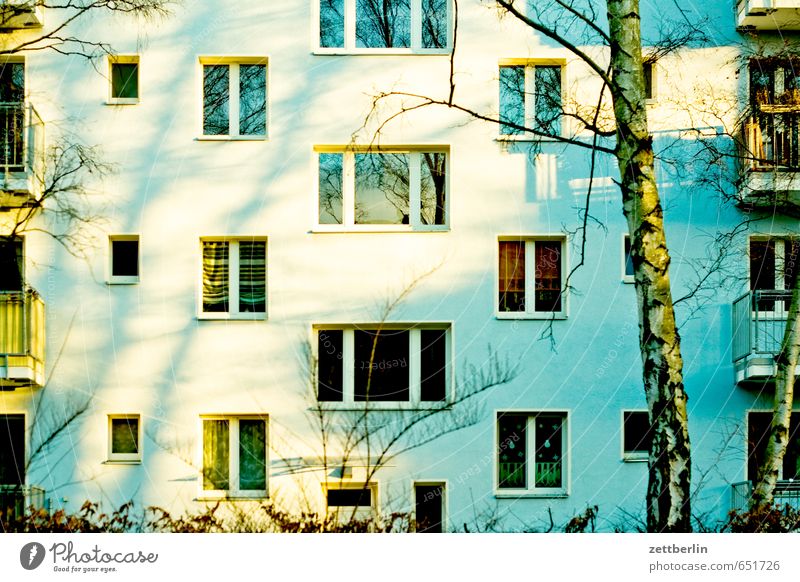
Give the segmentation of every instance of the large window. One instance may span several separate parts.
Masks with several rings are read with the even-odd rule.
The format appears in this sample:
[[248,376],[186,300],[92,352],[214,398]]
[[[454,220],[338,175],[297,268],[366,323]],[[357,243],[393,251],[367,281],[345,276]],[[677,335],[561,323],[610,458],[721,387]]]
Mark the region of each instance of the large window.
[[319,151],[318,156],[318,221],[320,230],[362,229],[367,230],[440,230],[448,228],[448,157],[446,149],[425,151],[397,149],[382,149],[378,151]]
[[566,461],[567,447],[567,414],[560,412],[500,412],[497,417],[498,444],[497,449],[497,485],[500,492],[527,492],[547,494],[565,494],[567,489]]
[[445,529],[446,488],[446,484],[442,482],[414,482],[415,516],[415,531],[419,533],[442,533]]
[[564,289],[564,239],[549,237],[502,237],[499,241],[498,272],[498,317],[522,317],[561,316],[566,315]]
[[255,497],[267,497],[267,419],[262,417],[208,417],[202,419],[203,461],[202,487],[204,496]]
[[266,261],[267,243],[265,239],[245,238],[239,239],[202,240],[202,266],[201,317],[208,318],[264,319],[266,315]]
[[[0,415],[0,485],[25,485],[25,478],[26,455],[25,448],[25,417],[21,414]],[[0,508],[1,513],[4,508]]]
[[[760,311],[770,311],[777,310],[788,311],[790,299],[790,293],[800,266],[800,240],[791,238],[765,237],[755,237],[750,239],[749,248],[750,282],[750,289],[755,293],[754,308]],[[775,301],[782,298],[784,301]]]
[[418,327],[382,328],[361,327],[325,328],[316,330],[318,370],[318,399],[323,402],[337,402],[356,405],[363,403],[409,403],[421,405],[443,403],[449,399],[450,368],[449,361],[449,327],[441,325],[427,325]]
[[449,0],[319,0],[319,47],[322,52],[358,51],[445,52],[449,46],[450,32]]
[[[758,469],[765,456],[771,430],[772,412],[749,412],[748,417],[748,467],[747,471],[749,480],[756,480]],[[800,479],[800,412],[793,412],[791,416],[788,444],[780,474],[778,479]]]
[[267,65],[264,59],[232,62],[216,59],[202,59],[203,112],[202,119],[202,136],[220,136],[245,139],[264,138],[267,134]]
[[525,136],[525,129],[531,129],[541,134],[557,136],[562,134],[563,105],[562,88],[562,64],[511,64],[499,66],[499,101],[500,133],[504,136]]

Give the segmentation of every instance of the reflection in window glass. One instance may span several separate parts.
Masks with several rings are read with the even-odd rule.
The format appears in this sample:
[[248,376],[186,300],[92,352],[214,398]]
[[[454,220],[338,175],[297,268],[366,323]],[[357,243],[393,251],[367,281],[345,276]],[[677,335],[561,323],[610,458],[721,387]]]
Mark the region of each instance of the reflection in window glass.
[[343,153],[319,153],[319,224],[343,224]]
[[411,44],[411,19],[410,0],[356,0],[356,47],[361,48],[408,48]]
[[266,65],[239,65],[239,101],[240,105],[239,120],[239,135],[266,135]]
[[230,481],[229,476],[230,448],[229,435],[229,422],[226,418],[222,420],[203,420],[203,490],[228,490]]
[[422,0],[422,48],[445,48],[447,44],[447,26],[448,22],[447,7],[447,0]]
[[410,359],[409,330],[386,330],[380,331],[354,330],[354,398],[356,402],[370,401],[375,402],[392,402],[409,401],[410,387],[409,363]]
[[407,154],[399,153],[380,154],[378,153],[355,154],[355,223],[360,224],[409,224],[409,162]]
[[445,225],[446,185],[446,153],[427,152],[422,154],[421,169],[421,222],[425,225]]
[[239,419],[239,489],[243,491],[250,490],[266,490],[266,424],[264,420],[258,419]]
[[225,135],[229,133],[229,65],[203,65],[204,81],[203,108],[203,135]]
[[[502,66],[499,71],[500,97],[500,121],[523,127],[525,126],[525,66]],[[500,133],[504,135],[516,135],[523,132],[518,128],[503,124],[500,127]]]
[[547,134],[559,134],[560,117],[562,110],[561,66],[536,66],[534,70],[535,80],[535,128]]
[[239,246],[239,313],[264,313],[266,309],[266,241],[240,241]]
[[344,4],[345,0],[320,0],[320,46],[324,48],[343,48],[345,44],[344,37]]
[[139,418],[114,418],[111,420],[112,436],[111,442],[112,444],[112,454],[138,454],[139,450]]
[[134,99],[138,98],[138,63],[112,63],[111,68],[111,74],[112,98],[129,99]]

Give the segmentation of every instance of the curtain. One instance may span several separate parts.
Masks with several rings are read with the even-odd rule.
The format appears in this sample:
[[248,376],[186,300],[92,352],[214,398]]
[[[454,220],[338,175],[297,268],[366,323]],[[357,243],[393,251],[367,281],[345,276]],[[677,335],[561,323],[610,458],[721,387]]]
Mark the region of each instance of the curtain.
[[265,313],[266,301],[266,242],[261,241],[253,242],[239,242],[239,312]]
[[499,312],[516,312],[525,311],[525,241],[500,241],[499,246]]
[[229,308],[229,242],[222,242],[204,241],[203,246],[203,312],[227,312]]
[[203,490],[229,490],[229,469],[230,461],[229,438],[229,420],[203,420]]
[[535,286],[536,294],[535,311],[561,311],[561,241],[536,241],[535,246]]
[[258,419],[240,419],[239,424],[239,490],[266,490],[266,436],[265,421]]

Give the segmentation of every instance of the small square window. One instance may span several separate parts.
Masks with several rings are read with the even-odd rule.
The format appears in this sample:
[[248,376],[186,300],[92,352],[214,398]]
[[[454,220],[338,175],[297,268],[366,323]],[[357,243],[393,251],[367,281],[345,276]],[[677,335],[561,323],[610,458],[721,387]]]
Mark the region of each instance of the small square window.
[[631,245],[630,236],[626,234],[623,241],[623,282],[628,283],[634,283],[634,268],[631,253]]
[[139,415],[111,415],[109,418],[109,450],[108,461],[137,462],[141,461],[141,420]]
[[139,237],[135,235],[118,235],[109,237],[110,250],[109,283],[116,284],[130,284],[139,282],[140,261],[139,260]]
[[536,237],[504,238],[499,241],[499,250],[498,267],[499,273],[497,315],[502,318],[566,317],[566,300],[564,286],[564,238]]
[[645,411],[623,411],[623,459],[626,461],[647,461],[649,456],[649,452],[652,435],[648,413]]
[[110,59],[109,64],[110,76],[109,99],[109,104],[135,104],[139,102],[139,63],[138,56],[118,56]]

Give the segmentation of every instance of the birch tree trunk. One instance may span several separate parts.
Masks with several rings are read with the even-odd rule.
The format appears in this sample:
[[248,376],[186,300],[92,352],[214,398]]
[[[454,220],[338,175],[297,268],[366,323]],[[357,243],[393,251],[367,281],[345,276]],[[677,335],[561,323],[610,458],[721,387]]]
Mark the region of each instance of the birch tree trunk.
[[676,324],[669,278],[670,259],[665,238],[663,217],[654,170],[654,151],[648,126],[645,102],[645,87],[642,63],[639,0],[607,0],[611,46],[612,92],[617,132],[617,153],[624,212],[629,228],[635,283],[640,314],[640,347],[643,364],[643,378],[653,436],[649,456],[649,479],[647,495],[647,529],[652,532],[691,532],[690,493],[691,460],[686,407],[687,398],[683,384],[679,333]]
[[757,509],[773,502],[774,490],[781,473],[784,456],[788,447],[796,368],[800,354],[800,277],[796,277],[793,286],[790,307],[780,351],[775,357],[777,367],[775,383],[775,393],[770,433],[764,458],[759,467],[751,499],[751,509]]

